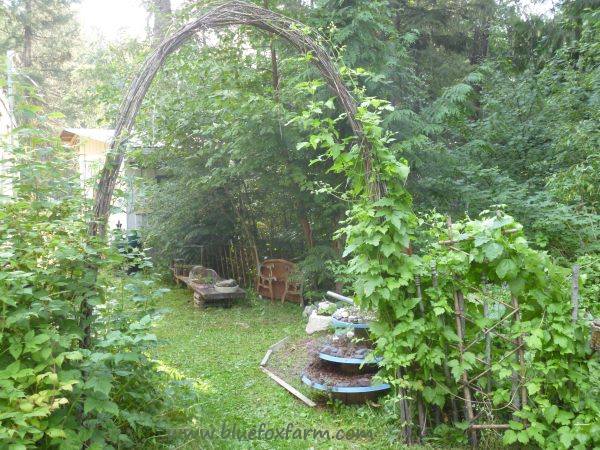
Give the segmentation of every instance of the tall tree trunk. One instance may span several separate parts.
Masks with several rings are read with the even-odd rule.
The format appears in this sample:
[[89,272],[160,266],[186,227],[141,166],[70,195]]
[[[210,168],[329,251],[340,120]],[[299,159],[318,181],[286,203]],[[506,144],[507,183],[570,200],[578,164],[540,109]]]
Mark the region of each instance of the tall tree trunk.
[[25,68],[30,68],[32,65],[32,44],[33,40],[32,15],[32,0],[25,0],[25,16],[23,26],[23,49],[22,66]]
[[171,0],[152,0],[153,5],[154,9],[154,15],[153,38],[155,43],[160,43],[165,36],[166,31],[170,23],[172,10],[171,5]]
[[479,23],[475,26],[472,46],[469,52],[469,60],[472,65],[477,65],[482,63],[488,55],[489,39],[489,21],[486,19],[483,23]]
[[[477,20],[474,30],[473,41],[472,46],[469,52],[469,61],[471,65],[478,65],[484,62],[488,55],[490,26],[489,19],[487,18],[480,22]],[[474,88],[475,94],[476,94],[474,102],[475,113],[473,118],[474,120],[482,118],[481,104],[480,98],[481,92],[481,87],[478,83]]]
[[299,216],[299,221],[304,234],[307,246],[309,249],[314,247],[314,242],[312,228],[305,211],[300,211]]
[[[270,42],[269,44],[271,61],[272,79],[272,83],[274,91],[275,99],[278,103],[279,99],[279,87],[280,83],[279,76],[277,59],[277,55],[274,46],[274,40],[272,34],[270,36]],[[268,9],[269,7],[269,0],[264,0],[264,7]]]

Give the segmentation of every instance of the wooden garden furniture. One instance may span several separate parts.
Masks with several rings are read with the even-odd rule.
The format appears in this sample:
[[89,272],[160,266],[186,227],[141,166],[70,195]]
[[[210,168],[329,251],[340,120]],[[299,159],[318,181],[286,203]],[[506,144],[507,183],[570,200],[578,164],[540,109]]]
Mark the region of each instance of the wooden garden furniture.
[[195,305],[201,308],[211,305],[230,307],[234,300],[246,298],[246,291],[238,287],[232,292],[221,292],[216,290],[215,283],[221,279],[217,272],[211,269],[196,265],[195,266],[178,264],[174,264],[172,270],[177,284],[182,283],[186,284],[193,292],[193,300]]
[[194,265],[181,263],[181,260],[174,260],[170,268],[173,274],[174,280],[177,285],[181,283],[188,285],[187,284],[189,280],[189,274],[190,270],[194,267]]
[[217,291],[213,285],[198,284],[192,281],[189,286],[194,292],[193,299],[196,306],[200,308],[204,308],[207,306],[219,306],[230,307],[235,300],[246,298],[246,291],[238,286],[234,292],[225,293]]
[[274,262],[265,262],[260,265],[258,271],[258,279],[257,290],[262,296],[265,292],[273,302],[274,296],[273,283],[277,281],[277,278],[273,275],[274,266]]
[[272,301],[276,298],[282,301],[288,300],[293,302],[302,303],[302,282],[293,278],[298,273],[295,264],[289,261],[281,259],[269,259],[264,261],[260,264],[258,269],[257,292],[262,296],[269,297]]
[[282,303],[288,298],[297,298],[303,304],[303,279],[301,275],[300,271],[298,271],[295,265],[290,265],[285,268],[287,275],[285,278],[285,284],[284,293],[282,297]]

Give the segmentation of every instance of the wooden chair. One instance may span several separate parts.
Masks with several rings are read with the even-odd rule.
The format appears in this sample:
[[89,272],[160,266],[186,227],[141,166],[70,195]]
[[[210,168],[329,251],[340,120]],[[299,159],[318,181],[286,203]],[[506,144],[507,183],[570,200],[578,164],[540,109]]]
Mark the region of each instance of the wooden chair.
[[282,301],[286,300],[295,302],[302,303],[302,283],[300,278],[294,279],[297,270],[295,264],[289,261],[281,259],[271,259],[263,261],[259,266],[257,285],[257,290],[260,295],[267,296],[273,301],[276,297]]
[[304,303],[303,298],[303,280],[302,273],[297,269],[295,265],[291,265],[286,267],[286,272],[284,293],[282,297],[282,303],[286,300],[287,296],[296,296],[299,300],[302,305]]
[[274,296],[273,283],[277,281],[277,279],[274,275],[274,263],[270,262],[266,262],[259,265],[258,272],[258,276],[257,291],[261,294],[261,288],[269,294],[269,298],[274,302]]

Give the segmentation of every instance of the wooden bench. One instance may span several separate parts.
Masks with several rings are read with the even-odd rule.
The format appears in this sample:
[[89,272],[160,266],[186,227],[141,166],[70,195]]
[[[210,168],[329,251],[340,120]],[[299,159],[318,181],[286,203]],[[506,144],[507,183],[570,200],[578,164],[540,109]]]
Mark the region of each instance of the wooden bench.
[[177,261],[173,261],[170,269],[173,274],[174,280],[177,285],[183,284],[187,285],[189,280],[189,274],[190,270],[194,267],[194,265],[188,264],[184,264]]
[[194,291],[193,299],[196,306],[200,308],[203,308],[207,306],[219,306],[230,307],[235,300],[240,299],[244,299],[246,296],[246,291],[241,288],[237,287],[234,292],[225,293],[217,291],[213,285],[209,285],[199,284],[192,281],[187,285]]
[[[235,291],[226,293],[217,291],[213,284],[220,280],[219,276],[214,270],[196,265],[187,265],[174,263],[171,269],[173,273],[174,279],[177,284],[183,283],[193,291],[193,300],[195,305],[201,308],[208,306],[221,306],[230,307],[235,300],[246,298],[246,291],[238,287]],[[205,283],[197,280],[207,281]]]

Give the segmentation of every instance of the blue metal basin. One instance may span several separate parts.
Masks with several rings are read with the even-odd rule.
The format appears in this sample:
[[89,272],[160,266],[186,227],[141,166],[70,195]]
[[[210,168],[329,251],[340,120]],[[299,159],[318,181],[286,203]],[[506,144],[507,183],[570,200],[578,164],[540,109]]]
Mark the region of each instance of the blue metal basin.
[[358,329],[368,329],[370,325],[367,323],[354,323],[341,321],[337,319],[335,319],[332,315],[332,325],[336,328],[342,328],[342,327]]
[[376,392],[384,392],[390,389],[390,385],[386,383],[382,383],[377,385],[365,386],[355,386],[349,387],[329,386],[314,382],[307,377],[306,375],[302,375],[302,381],[307,385],[315,389],[327,392],[342,393],[351,393],[360,394]]
[[319,358],[326,361],[342,364],[346,364],[359,365],[364,363],[367,365],[371,365],[378,364],[382,359],[381,357],[377,357],[373,360],[365,363],[365,359],[339,357],[327,354],[328,353],[319,352]]

